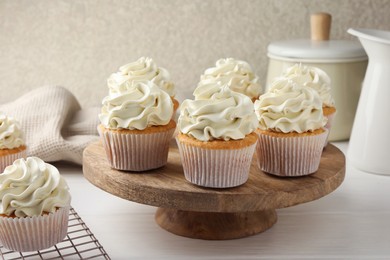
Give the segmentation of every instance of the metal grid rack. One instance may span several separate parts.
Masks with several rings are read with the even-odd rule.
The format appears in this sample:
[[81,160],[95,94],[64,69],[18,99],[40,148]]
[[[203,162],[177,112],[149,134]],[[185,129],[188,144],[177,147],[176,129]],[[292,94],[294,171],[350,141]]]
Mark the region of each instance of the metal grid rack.
[[5,260],[28,259],[28,260],[35,259],[92,259],[111,259],[90,230],[72,207],[70,210],[69,218],[68,233],[65,239],[61,242],[50,248],[34,252],[28,252],[26,253],[11,251],[0,245],[0,259]]

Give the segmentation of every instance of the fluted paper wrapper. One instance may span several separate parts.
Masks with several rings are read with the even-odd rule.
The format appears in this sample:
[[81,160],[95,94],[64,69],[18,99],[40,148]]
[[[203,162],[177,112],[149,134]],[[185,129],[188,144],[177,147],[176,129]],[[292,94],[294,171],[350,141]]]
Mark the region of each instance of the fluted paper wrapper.
[[283,137],[277,137],[264,134],[257,132],[259,140],[256,148],[258,160],[258,165],[261,170],[267,173],[280,176],[293,177],[308,175],[317,171],[319,167],[321,157],[323,149],[323,146],[328,134],[328,130],[325,129],[323,133],[315,135],[305,136]]
[[336,112],[333,113],[326,116],[327,118],[327,122],[325,126],[324,126],[328,131],[328,132],[324,145],[325,148],[328,143],[328,140],[329,136],[332,126],[333,121],[336,114]]
[[2,173],[7,166],[12,165],[14,161],[20,158],[26,158],[27,154],[27,150],[25,149],[16,153],[4,155],[5,156],[0,156],[0,173]]
[[173,128],[163,132],[140,134],[128,134],[111,131],[102,131],[98,128],[103,141],[103,145],[109,162],[112,168],[120,170],[133,171],[144,171],[158,168],[166,165],[168,156],[169,144],[175,129]]
[[67,234],[69,214],[69,207],[59,208],[56,212],[47,215],[28,217],[20,218],[0,217],[0,242],[4,247],[14,251],[24,252],[42,250],[51,247],[60,242],[65,238]]
[[183,143],[176,139],[178,145],[182,163],[185,177],[188,181],[199,186],[217,188],[225,188],[238,186],[245,183],[248,179],[251,164],[256,145],[256,143],[247,147],[240,149],[208,149],[190,145]]

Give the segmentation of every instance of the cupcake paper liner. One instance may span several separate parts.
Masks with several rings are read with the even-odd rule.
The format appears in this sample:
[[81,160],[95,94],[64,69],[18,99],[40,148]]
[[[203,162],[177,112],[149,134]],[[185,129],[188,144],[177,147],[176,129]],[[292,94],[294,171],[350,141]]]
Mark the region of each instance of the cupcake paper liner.
[[2,173],[7,166],[12,165],[14,161],[20,158],[26,158],[27,154],[27,149],[25,149],[16,153],[6,155],[2,156],[0,156],[0,173]]
[[258,160],[258,165],[261,170],[267,173],[280,176],[289,176],[291,177],[308,175],[317,171],[319,167],[321,157],[324,143],[328,134],[328,130],[326,128],[323,133],[317,135],[288,137],[278,137],[267,135],[268,134],[257,133],[259,140],[256,148]]
[[238,186],[246,182],[249,176],[249,171],[256,145],[256,143],[247,147],[240,149],[208,149],[190,145],[183,143],[176,139],[178,145],[182,163],[185,177],[188,181],[199,186],[217,188],[225,188]]
[[325,141],[324,146],[325,148],[328,143],[328,140],[329,136],[332,126],[333,121],[336,114],[336,112],[335,112],[331,114],[330,113],[327,117],[326,115],[327,119],[327,122],[325,126],[324,126],[327,130],[328,128],[328,134]]
[[102,131],[99,127],[99,132],[102,137],[104,146],[108,160],[112,168],[120,170],[131,171],[144,171],[158,168],[166,165],[168,156],[169,144],[175,129],[173,128],[163,132],[140,134],[128,134],[111,131]]
[[56,212],[47,215],[28,217],[21,218],[15,217],[16,218],[8,217],[0,217],[0,242],[4,247],[14,251],[24,252],[42,250],[50,247],[62,241],[67,235],[69,212],[70,207],[59,208]]

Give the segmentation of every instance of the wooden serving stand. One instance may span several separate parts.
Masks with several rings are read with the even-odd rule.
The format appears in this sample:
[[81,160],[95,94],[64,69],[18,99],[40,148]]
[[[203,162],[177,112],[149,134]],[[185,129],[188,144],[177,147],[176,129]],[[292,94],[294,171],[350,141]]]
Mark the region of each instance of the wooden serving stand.
[[249,178],[247,182],[239,187],[222,189],[203,188],[192,184],[185,179],[177,146],[172,143],[169,153],[167,166],[154,170],[140,173],[119,171],[112,169],[107,161],[105,152],[101,143],[97,142],[89,145],[84,151],[83,166],[84,176],[94,185],[116,196],[132,201],[158,207],[155,217],[156,222],[163,228],[175,234],[192,238],[218,240],[239,238],[249,236],[264,231],[272,226],[277,221],[277,215],[275,209],[287,207],[318,199],[335,190],[344,181],[345,171],[345,158],[343,153],[330,143],[324,150],[319,169],[316,173],[305,177],[287,178],[276,177],[262,172],[258,169],[256,156],[252,162]]

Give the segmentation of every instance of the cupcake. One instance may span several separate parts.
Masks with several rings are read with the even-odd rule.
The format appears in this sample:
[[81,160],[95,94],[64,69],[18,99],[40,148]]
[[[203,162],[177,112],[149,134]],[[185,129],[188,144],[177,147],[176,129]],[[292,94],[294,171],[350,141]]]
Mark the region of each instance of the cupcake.
[[257,146],[258,167],[263,171],[274,175],[291,177],[307,175],[316,172],[318,169],[323,148],[328,132],[324,127],[326,123],[326,119],[323,115],[321,99],[316,91],[298,84],[287,78],[280,78],[273,82],[269,91],[261,96],[255,103],[255,111],[259,121],[259,127],[256,132],[259,139]]
[[16,159],[21,158],[26,158],[26,147],[25,143],[23,139],[23,134],[19,122],[14,119],[14,118],[7,116],[0,112],[0,174],[4,170],[6,166],[11,165]]
[[67,184],[55,167],[47,163],[36,157],[29,157],[26,159],[22,158],[17,160],[11,165],[5,168],[4,172],[0,176],[0,242],[4,247],[14,251],[19,251],[23,252],[41,250],[52,246],[62,241],[67,234],[68,223],[70,204],[71,198]]
[[180,107],[180,115],[178,121],[179,133],[176,138],[182,162],[185,178],[190,182],[199,186],[217,188],[225,188],[239,186],[247,181],[250,167],[255,149],[257,138],[254,132],[258,126],[258,122],[254,111],[253,104],[249,97],[239,93],[231,91],[227,85],[208,99],[200,100],[184,100]]
[[99,117],[101,123],[98,127],[98,131],[103,141],[108,160],[112,168],[120,170],[133,171],[146,171],[164,166],[167,162],[169,144],[177,124],[172,120],[173,108],[173,103],[171,97],[164,91],[151,81],[134,81],[127,88],[127,90],[119,93],[112,93],[103,99],[103,105],[101,113]]
[[165,69],[157,66],[153,59],[146,57],[140,57],[137,61],[124,65],[120,67],[118,72],[111,74],[107,81],[108,86],[110,94],[123,93],[127,91],[132,85],[132,81],[151,81],[164,91],[171,97],[174,107],[174,112],[179,108],[179,102],[175,98],[175,87],[172,81],[171,81],[169,72]]
[[254,73],[252,68],[247,62],[230,58],[221,59],[216,62],[216,66],[208,69],[201,76],[197,87],[194,92],[195,99],[207,99],[218,90],[214,88],[216,82],[220,82],[222,85],[226,85],[233,91],[246,95],[254,102],[263,92],[262,86],[260,85],[258,76]]
[[[309,66],[305,66],[301,64],[295,64],[295,65],[287,69],[283,76],[289,78],[294,82],[313,89],[317,91],[321,99],[322,103],[323,113],[326,118],[327,116],[327,124],[324,126],[329,130],[328,135],[331,130],[331,126],[336,113],[335,102],[331,95],[331,80],[327,73],[322,70],[318,68]],[[326,140],[325,145],[326,147],[327,142]]]

